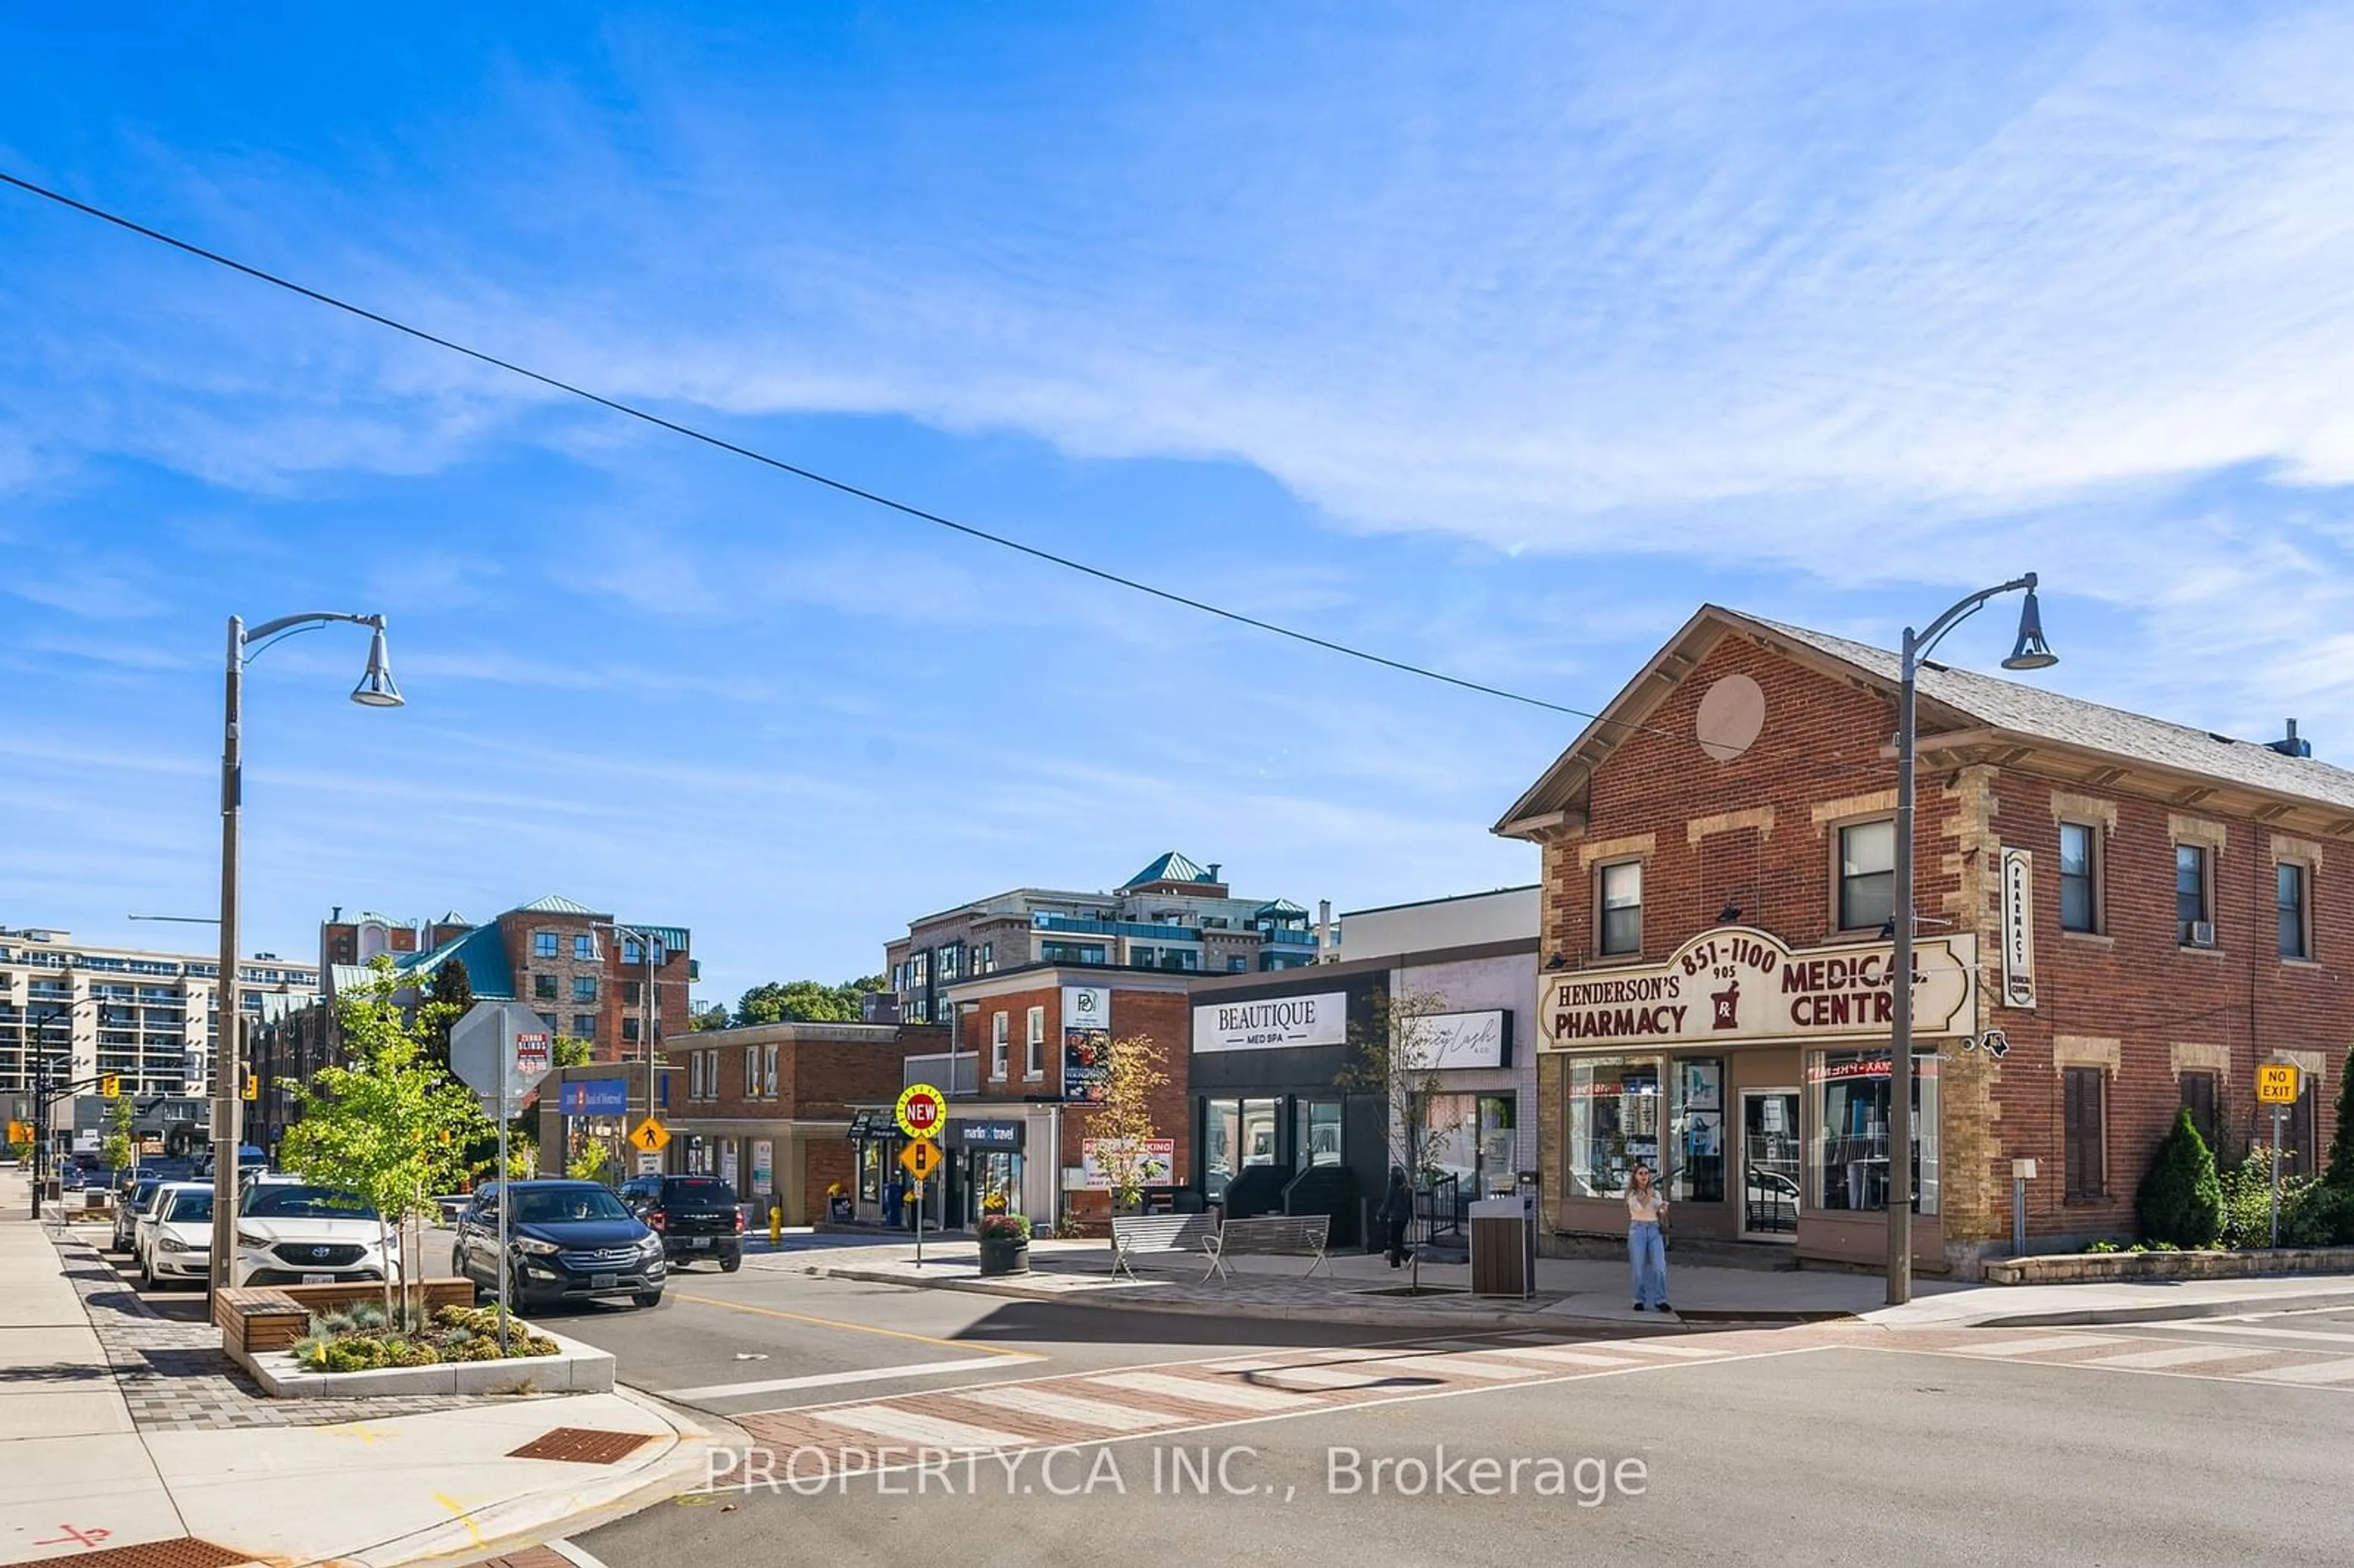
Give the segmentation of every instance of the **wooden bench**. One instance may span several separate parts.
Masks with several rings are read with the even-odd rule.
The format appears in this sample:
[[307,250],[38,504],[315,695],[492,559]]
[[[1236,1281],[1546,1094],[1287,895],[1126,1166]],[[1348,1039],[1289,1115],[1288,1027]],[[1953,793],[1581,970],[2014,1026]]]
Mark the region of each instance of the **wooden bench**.
[[1117,1215],[1112,1218],[1113,1273],[1138,1278],[1129,1260],[1134,1254],[1199,1251],[1214,1260],[1219,1226],[1216,1216],[1207,1213],[1137,1216]]
[[[307,1334],[313,1315],[357,1305],[380,1304],[383,1286],[371,1280],[327,1285],[238,1287],[220,1290],[215,1295],[213,1320],[229,1342],[252,1354],[282,1351]],[[421,1285],[427,1312],[446,1306],[472,1307],[476,1290],[471,1279],[435,1278],[413,1283],[412,1291]]]
[[1211,1273],[1232,1278],[1224,1260],[1230,1256],[1255,1255],[1306,1256],[1310,1260],[1305,1277],[1311,1278],[1320,1266],[1331,1277],[1331,1268],[1327,1249],[1331,1216],[1321,1215],[1268,1215],[1226,1221],[1205,1246],[1211,1257]]

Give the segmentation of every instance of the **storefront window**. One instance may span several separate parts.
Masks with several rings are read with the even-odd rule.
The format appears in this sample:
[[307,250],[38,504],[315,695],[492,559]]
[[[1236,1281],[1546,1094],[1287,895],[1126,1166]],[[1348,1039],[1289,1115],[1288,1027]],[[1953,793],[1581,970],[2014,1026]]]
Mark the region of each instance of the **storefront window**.
[[1439,1176],[1453,1175],[1463,1200],[1516,1190],[1517,1152],[1514,1139],[1513,1100],[1510,1097],[1440,1094],[1422,1101],[1430,1165]]
[[1203,1100],[1203,1170],[1204,1197],[1217,1201],[1242,1167],[1274,1163],[1278,1160],[1280,1101],[1276,1099]]
[[879,1140],[867,1140],[860,1143],[858,1195],[861,1199],[876,1202],[881,1200],[884,1179],[884,1158],[885,1145]]
[[[1889,1182],[1890,1055],[1886,1050],[1814,1053],[1808,1075],[1816,1110],[1809,1199],[1819,1208],[1836,1212],[1885,1212]],[[1934,1055],[1913,1058],[1913,1163],[1915,1213],[1932,1214],[1938,1211],[1937,1063]]]
[[1569,1072],[1569,1171],[1571,1194],[1581,1197],[1613,1197],[1625,1192],[1631,1166],[1638,1161],[1659,1171],[1661,1062],[1657,1058],[1594,1058],[1573,1061]]
[[1342,1163],[1342,1102],[1336,1100],[1302,1100],[1295,1102],[1295,1167],[1304,1169],[1312,1165],[1337,1165]]
[[1671,1065],[1669,1194],[1671,1201],[1715,1203],[1724,1201],[1725,1140],[1723,1093],[1723,1065],[1721,1058],[1678,1058]]
[[1481,1097],[1478,1102],[1479,1149],[1478,1170],[1479,1190],[1481,1195],[1510,1194],[1517,1190],[1518,1163],[1513,1098],[1507,1097]]

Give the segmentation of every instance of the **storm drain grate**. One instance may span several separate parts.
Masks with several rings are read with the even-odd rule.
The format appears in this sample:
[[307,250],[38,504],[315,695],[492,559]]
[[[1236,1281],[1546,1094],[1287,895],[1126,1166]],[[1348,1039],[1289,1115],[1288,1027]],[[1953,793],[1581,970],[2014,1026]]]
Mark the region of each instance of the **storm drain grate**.
[[558,1426],[510,1453],[507,1457],[596,1465],[617,1464],[653,1439],[651,1434]]
[[251,1554],[230,1550],[195,1538],[184,1537],[115,1548],[80,1551],[68,1554],[34,1560],[22,1568],[41,1568],[41,1564],[69,1561],[99,1568],[222,1568],[256,1562]]

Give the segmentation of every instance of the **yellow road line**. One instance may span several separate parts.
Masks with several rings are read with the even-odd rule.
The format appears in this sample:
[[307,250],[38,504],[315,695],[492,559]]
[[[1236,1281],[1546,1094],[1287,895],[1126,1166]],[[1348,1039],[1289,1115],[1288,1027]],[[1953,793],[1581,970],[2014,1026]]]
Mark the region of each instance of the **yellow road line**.
[[828,1328],[888,1337],[938,1346],[1017,1359],[1042,1359],[1038,1353],[966,1340],[949,1340],[914,1332],[822,1318],[761,1306],[673,1291],[670,1299],[688,1302]]

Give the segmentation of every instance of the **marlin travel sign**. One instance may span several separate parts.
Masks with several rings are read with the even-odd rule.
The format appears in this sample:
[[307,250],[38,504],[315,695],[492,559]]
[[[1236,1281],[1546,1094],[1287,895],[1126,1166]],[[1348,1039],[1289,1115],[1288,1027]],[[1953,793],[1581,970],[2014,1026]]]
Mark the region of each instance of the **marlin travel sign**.
[[[1893,1018],[1893,945],[1882,942],[1794,951],[1764,931],[1730,926],[1705,932],[1687,943],[1663,965],[1542,975],[1539,1031],[1543,1050],[1792,1041],[1850,1035],[1887,1035]],[[1975,936],[1916,939],[1914,951],[1914,1029],[1925,1038],[1966,1034],[1975,1028],[1978,959]]]

